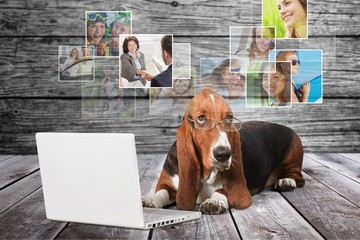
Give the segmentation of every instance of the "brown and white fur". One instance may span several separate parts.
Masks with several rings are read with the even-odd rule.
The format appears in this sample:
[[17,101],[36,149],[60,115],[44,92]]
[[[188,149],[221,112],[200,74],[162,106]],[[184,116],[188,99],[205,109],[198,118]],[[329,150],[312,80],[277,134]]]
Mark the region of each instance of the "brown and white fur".
[[220,122],[227,116],[234,116],[228,103],[218,94],[209,89],[204,89],[191,100],[185,113],[183,121],[177,131],[176,140],[168,154],[155,190],[155,195],[142,197],[144,207],[162,208],[176,202],[177,209],[193,210],[198,203],[202,212],[206,214],[219,214],[230,208],[242,209],[250,206],[252,202],[251,196],[260,192],[265,188],[273,186],[276,190],[281,191],[291,190],[304,185],[304,180],[301,174],[303,155],[303,148],[300,140],[294,131],[284,126],[263,122],[245,122],[239,131],[224,131],[222,124],[218,124],[212,129],[207,131],[195,128],[193,122],[187,119],[195,120],[201,116],[214,119]]

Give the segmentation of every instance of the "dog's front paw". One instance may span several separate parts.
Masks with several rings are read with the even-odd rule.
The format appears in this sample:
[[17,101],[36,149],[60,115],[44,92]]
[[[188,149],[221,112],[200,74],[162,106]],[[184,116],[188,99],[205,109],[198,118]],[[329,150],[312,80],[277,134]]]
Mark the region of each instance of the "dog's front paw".
[[285,178],[283,179],[279,179],[275,185],[275,187],[274,185],[275,190],[280,191],[291,191],[295,189],[296,187],[296,181],[293,179],[289,178]]
[[142,196],[142,203],[143,207],[156,208],[162,208],[161,204],[155,200],[151,197],[146,196]]
[[200,211],[205,214],[215,215],[223,213],[227,210],[226,205],[223,201],[214,199],[206,199],[200,206]]

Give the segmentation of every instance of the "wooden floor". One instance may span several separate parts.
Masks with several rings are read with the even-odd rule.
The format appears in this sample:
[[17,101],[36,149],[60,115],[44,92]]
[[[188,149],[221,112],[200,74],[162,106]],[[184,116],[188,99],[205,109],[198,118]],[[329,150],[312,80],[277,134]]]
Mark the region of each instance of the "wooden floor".
[[[46,219],[37,156],[33,155],[23,156],[0,155],[0,239],[100,239],[104,238],[121,239],[235,239],[241,238],[246,239],[272,238],[289,239],[360,239],[360,154],[335,154],[306,154],[303,170],[306,181],[305,187],[292,192],[280,193],[269,190],[253,197],[253,205],[246,210],[231,210],[222,215],[214,216],[203,215],[200,220],[185,223],[146,231],[71,223],[57,222]],[[138,155],[141,185],[143,194],[152,194],[165,156],[166,155]]]

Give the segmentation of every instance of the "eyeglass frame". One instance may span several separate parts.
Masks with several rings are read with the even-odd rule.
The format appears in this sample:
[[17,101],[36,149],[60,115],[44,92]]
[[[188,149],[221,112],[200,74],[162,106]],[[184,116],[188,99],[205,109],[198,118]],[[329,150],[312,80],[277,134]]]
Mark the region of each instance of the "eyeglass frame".
[[[221,123],[224,127],[223,122],[225,119],[221,120],[223,121],[218,121],[215,119],[209,118],[205,118],[211,120],[214,122],[213,128],[212,126],[210,129],[203,129],[196,127],[195,122],[197,118],[195,120],[193,119],[189,119],[191,118],[184,117],[184,119],[190,120],[189,121],[194,123],[194,127],[197,129],[204,131],[209,131],[213,129],[220,123]],[[228,130],[223,127],[224,131],[229,132],[233,132],[240,131],[244,122],[242,121],[241,121],[235,117],[231,116],[234,119],[238,121],[239,121],[240,125],[240,127],[238,128],[235,129],[237,130],[232,130],[228,129]],[[201,117],[200,115],[198,118]]]

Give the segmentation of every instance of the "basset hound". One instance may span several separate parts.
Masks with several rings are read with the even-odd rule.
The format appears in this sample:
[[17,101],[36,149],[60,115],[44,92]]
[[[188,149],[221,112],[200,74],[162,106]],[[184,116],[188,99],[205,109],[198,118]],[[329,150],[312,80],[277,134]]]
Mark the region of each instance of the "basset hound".
[[194,210],[198,202],[201,211],[206,214],[219,214],[230,208],[242,209],[249,207],[252,203],[251,196],[260,192],[266,188],[272,186],[278,191],[288,191],[305,185],[301,172],[303,157],[303,147],[300,139],[293,130],[281,125],[257,121],[253,121],[241,123],[235,118],[229,105],[222,96],[209,89],[204,89],[191,100],[185,114],[182,122],[176,133],[176,141],[172,146],[167,156],[155,190],[155,195],[142,197],[143,205],[147,207],[161,208],[176,202],[177,209]]

